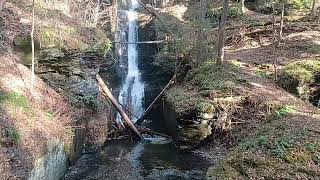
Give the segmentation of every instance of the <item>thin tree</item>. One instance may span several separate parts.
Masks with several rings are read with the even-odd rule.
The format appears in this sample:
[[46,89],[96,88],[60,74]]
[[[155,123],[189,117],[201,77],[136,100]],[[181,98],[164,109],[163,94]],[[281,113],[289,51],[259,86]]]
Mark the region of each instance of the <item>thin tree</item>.
[[198,28],[197,32],[198,36],[196,43],[198,44],[196,46],[197,50],[197,55],[196,55],[198,60],[202,61],[206,52],[206,47],[208,46],[204,46],[205,42],[207,41],[205,36],[206,36],[205,20],[208,7],[208,1],[206,0],[200,0],[200,2],[198,14]]
[[319,4],[318,0],[313,0],[312,3],[311,15],[314,16],[316,15],[316,12],[318,8]]
[[283,34],[282,36],[283,32],[284,20],[284,16],[285,4],[285,0],[281,0],[282,5],[281,16],[280,26],[279,35],[279,44],[283,39]]
[[275,10],[274,3],[272,3],[272,16],[273,32],[273,40],[272,38],[273,44],[273,52],[272,50],[273,58],[274,74],[274,80],[277,81],[277,57],[276,53],[277,55],[276,50],[276,25],[275,14]]
[[94,12],[93,27],[96,27],[98,23],[99,19],[100,13],[99,14],[101,4],[100,1],[101,0],[97,0],[97,2]]
[[32,65],[31,72],[32,70],[31,79],[31,89],[30,87],[31,94],[33,93],[33,89],[35,77],[35,55],[34,38],[34,34],[35,18],[35,0],[33,0],[32,3],[32,21],[31,38],[32,54]]
[[245,6],[245,0],[241,0],[241,10],[244,15],[246,11]]
[[225,25],[227,17],[228,7],[228,0],[224,0],[223,7],[222,15],[221,16],[219,26],[219,34],[218,49],[218,53],[217,64],[222,64],[222,63],[224,60],[224,49],[225,31]]
[[2,11],[4,6],[4,4],[6,0],[0,0],[0,11]]

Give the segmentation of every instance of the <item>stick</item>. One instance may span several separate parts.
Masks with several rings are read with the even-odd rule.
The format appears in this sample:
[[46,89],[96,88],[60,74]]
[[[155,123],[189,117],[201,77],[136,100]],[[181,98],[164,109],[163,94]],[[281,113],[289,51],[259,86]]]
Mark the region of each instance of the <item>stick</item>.
[[128,44],[155,44],[164,43],[168,43],[163,40],[158,40],[156,41],[147,41],[133,42],[125,42],[117,41],[113,41],[113,43]]
[[163,94],[167,88],[169,88],[172,83],[173,83],[175,78],[176,78],[176,75],[173,76],[173,77],[167,84],[163,89],[158,95],[152,102],[146,110],[142,117],[137,120],[135,124],[138,125],[142,123],[145,119],[145,118],[154,106],[155,104],[160,98]]
[[115,107],[122,117],[126,122],[127,126],[128,125],[143,141],[144,139],[140,133],[131,121],[128,116],[124,111],[121,106],[114,97],[104,82],[101,77],[97,74],[96,77],[97,80],[102,89],[107,96]]
[[168,135],[156,132],[146,129],[139,129],[139,131],[147,133],[156,135],[161,136],[163,137],[172,139],[172,137]]

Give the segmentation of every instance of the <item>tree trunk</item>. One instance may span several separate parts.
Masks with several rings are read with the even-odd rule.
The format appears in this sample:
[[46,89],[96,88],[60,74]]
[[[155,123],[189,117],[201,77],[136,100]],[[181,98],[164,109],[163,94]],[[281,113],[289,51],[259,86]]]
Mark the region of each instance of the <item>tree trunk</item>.
[[274,80],[277,81],[277,63],[276,48],[276,27],[275,12],[275,8],[273,3],[272,2],[272,7],[273,11],[271,12],[273,12],[272,16],[273,24],[273,50],[272,55],[273,53],[273,58],[274,74]]
[[0,11],[2,11],[4,7],[4,4],[6,0],[0,0]]
[[316,7],[316,1],[318,0],[313,0],[312,3],[311,15],[314,16],[315,15]]
[[284,16],[285,4],[285,0],[282,0],[282,4],[281,19],[280,24],[279,39],[279,44],[283,39],[283,34],[282,36],[283,32],[284,20]]
[[99,15],[100,7],[100,0],[97,0],[97,4],[95,10],[93,23],[93,27],[96,27],[98,23],[100,14]]
[[198,15],[198,33],[197,31],[198,37],[196,43],[197,53],[196,57],[197,57],[198,62],[203,61],[206,51],[207,45],[203,45],[208,43],[205,43],[206,39],[205,21],[208,5],[207,0],[200,0],[200,3]]
[[131,121],[128,116],[122,108],[121,106],[114,97],[111,92],[106,85],[102,79],[99,75],[96,75],[96,78],[99,84],[103,91],[107,96],[120,114],[121,116],[125,121],[128,126],[143,140],[144,139],[138,130]]
[[222,64],[222,63],[224,60],[224,47],[225,31],[225,24],[227,16],[228,8],[228,0],[224,0],[222,16],[221,15],[219,26],[219,34],[218,51],[218,55],[217,64]]
[[31,89],[30,87],[31,94],[33,93],[33,89],[35,77],[35,55],[34,38],[34,34],[35,18],[35,0],[33,0],[32,3],[32,21],[31,38],[32,54],[32,63],[31,72],[32,70],[31,79]]
[[245,0],[241,0],[241,10],[244,15],[246,11],[245,6]]

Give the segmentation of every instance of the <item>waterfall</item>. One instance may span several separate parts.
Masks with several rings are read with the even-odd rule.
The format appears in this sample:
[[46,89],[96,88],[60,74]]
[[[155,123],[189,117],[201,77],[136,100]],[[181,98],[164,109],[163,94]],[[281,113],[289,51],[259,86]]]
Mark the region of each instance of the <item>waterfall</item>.
[[[138,41],[138,37],[137,28],[138,30],[137,21],[138,15],[135,10],[140,6],[136,0],[131,0],[130,10],[126,11],[128,22],[128,42],[127,53],[128,69],[126,77],[124,83],[121,88],[118,100],[123,106],[124,108],[129,110],[132,114],[128,113],[134,123],[137,119],[137,118],[141,117],[144,111],[143,105],[144,91],[144,83],[142,82],[140,72],[138,66],[138,57],[137,44],[133,43]],[[117,122],[122,118],[118,112],[117,117]]]

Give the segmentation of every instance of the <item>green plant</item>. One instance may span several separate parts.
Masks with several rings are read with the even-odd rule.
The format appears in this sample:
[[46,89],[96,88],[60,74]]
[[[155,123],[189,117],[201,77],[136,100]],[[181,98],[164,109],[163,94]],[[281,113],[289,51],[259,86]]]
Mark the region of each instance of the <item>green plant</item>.
[[208,102],[204,101],[205,102],[201,101],[203,102],[198,103],[196,106],[197,111],[201,113],[213,113],[214,109],[215,109],[214,105]]
[[5,129],[5,133],[10,140],[11,141],[15,143],[19,143],[21,141],[21,137],[22,137],[20,133],[19,134],[18,130],[12,127],[7,128]]
[[34,109],[33,111],[32,106],[28,99],[24,96],[14,92],[12,93],[1,93],[0,91],[0,103],[6,103],[8,106],[9,110],[10,110],[14,113],[16,113],[18,109],[20,109],[29,117],[33,117],[35,114]]
[[278,140],[278,139],[273,142],[272,153],[276,156],[280,158],[283,158],[290,147],[292,147],[292,145],[289,140],[285,139],[282,139]]
[[50,119],[50,121],[53,120],[54,116],[54,113],[50,111],[49,111],[45,113],[49,121]]
[[276,114],[277,118],[282,118],[287,116],[292,113],[296,112],[295,108],[292,106],[285,106],[280,109],[276,111]]
[[314,159],[319,165],[320,163],[320,152],[319,152],[315,154]]

